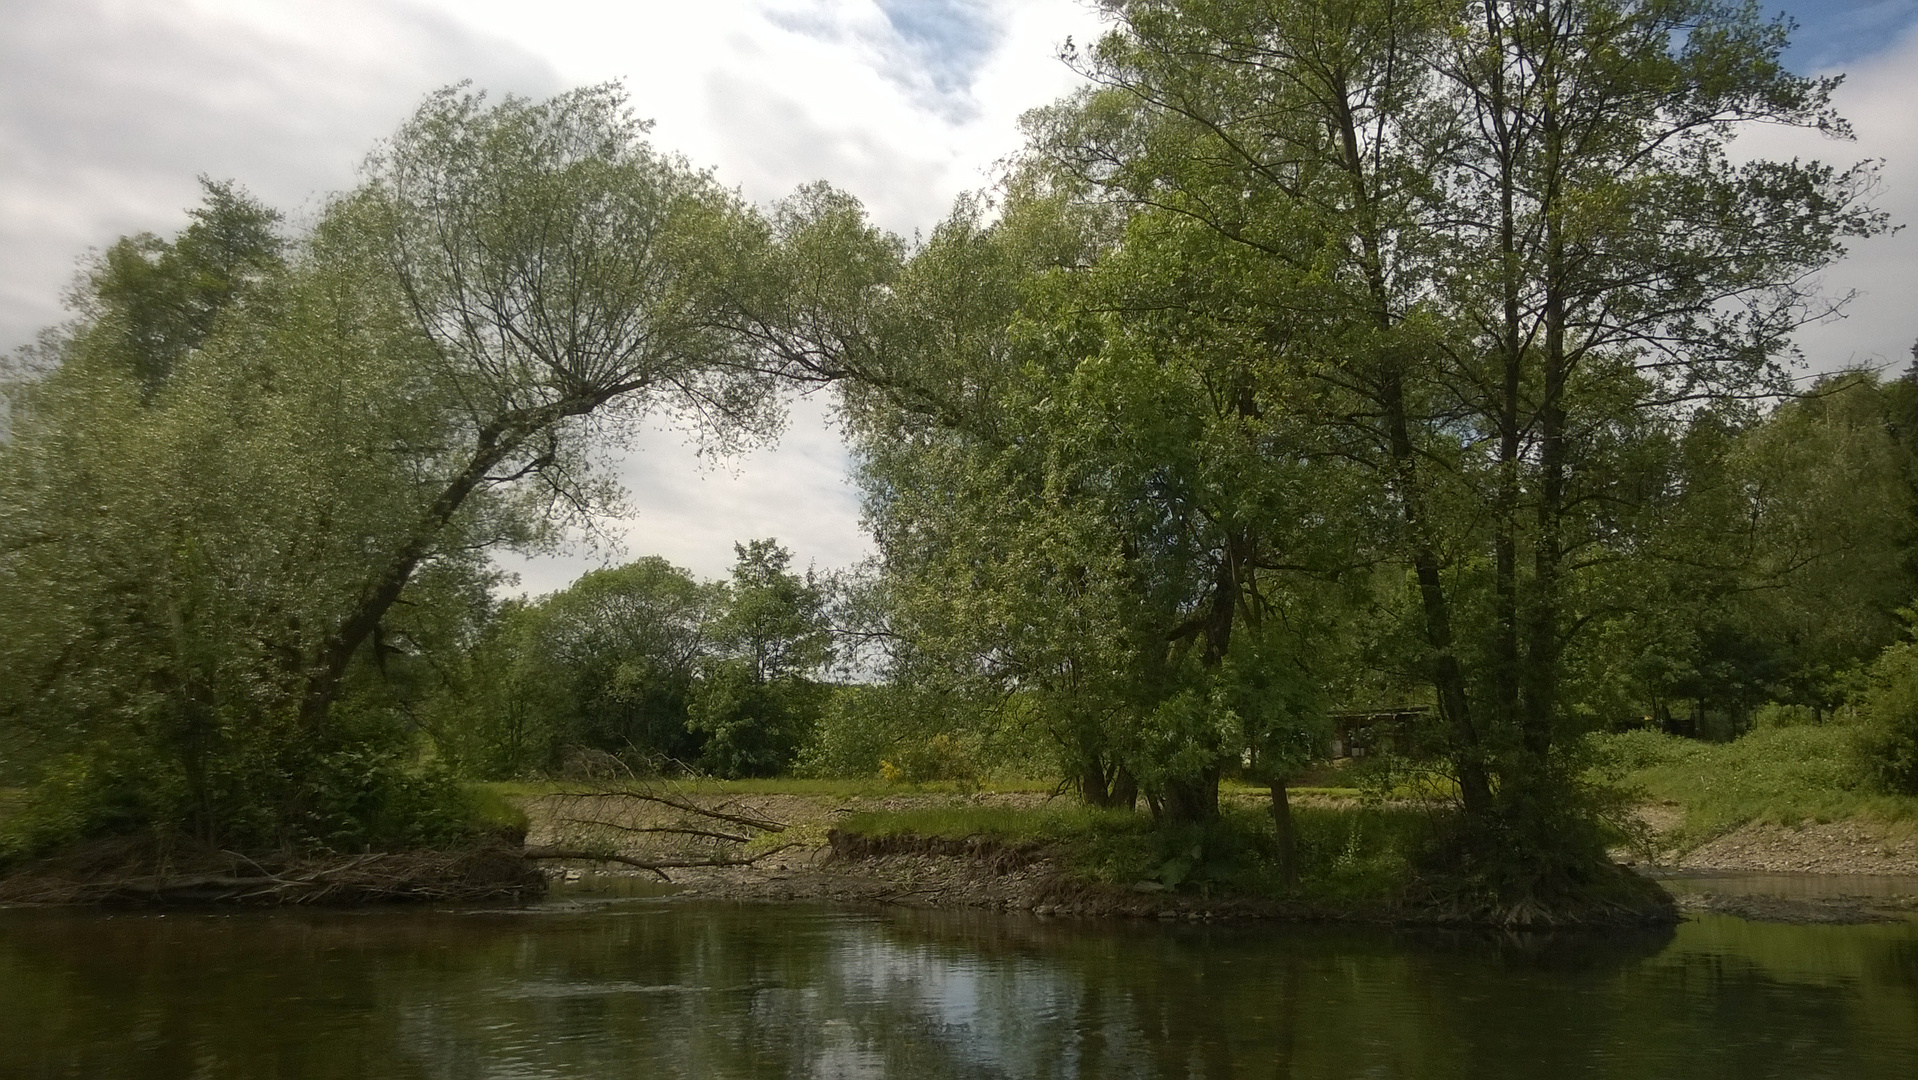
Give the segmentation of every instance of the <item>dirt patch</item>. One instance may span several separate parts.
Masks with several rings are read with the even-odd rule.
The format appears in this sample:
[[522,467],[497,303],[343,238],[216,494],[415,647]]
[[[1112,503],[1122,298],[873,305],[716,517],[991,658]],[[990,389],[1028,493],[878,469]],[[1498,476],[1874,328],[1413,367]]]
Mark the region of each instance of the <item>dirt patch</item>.
[[[897,812],[960,804],[1028,809],[1039,807],[1055,796],[1034,792],[989,792],[964,795],[917,793],[842,797],[802,794],[707,795],[695,792],[675,793],[667,789],[665,793],[704,810],[775,823],[815,847],[826,843],[825,833],[842,818],[850,814],[877,811]],[[581,789],[578,793],[561,792],[525,799],[520,805],[529,817],[528,847],[576,846],[582,842],[612,843],[627,854],[658,854],[674,843],[663,833],[645,833],[632,830],[664,828],[692,820],[687,813],[671,804]]]
[[1918,829],[1910,822],[1889,823],[1864,819],[1805,825],[1748,824],[1696,848],[1671,861],[1670,865],[1686,870],[1755,871],[1880,875],[1918,875]]

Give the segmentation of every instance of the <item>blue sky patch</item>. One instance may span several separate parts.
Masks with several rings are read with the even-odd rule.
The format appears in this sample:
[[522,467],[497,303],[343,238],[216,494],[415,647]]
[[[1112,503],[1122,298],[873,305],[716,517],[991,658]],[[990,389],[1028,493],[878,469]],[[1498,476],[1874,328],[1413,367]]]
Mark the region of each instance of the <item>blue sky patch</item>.
[[1787,14],[1799,24],[1785,58],[1792,68],[1804,74],[1851,65],[1897,43],[1918,21],[1918,0],[1769,0],[1763,5],[1767,15]]

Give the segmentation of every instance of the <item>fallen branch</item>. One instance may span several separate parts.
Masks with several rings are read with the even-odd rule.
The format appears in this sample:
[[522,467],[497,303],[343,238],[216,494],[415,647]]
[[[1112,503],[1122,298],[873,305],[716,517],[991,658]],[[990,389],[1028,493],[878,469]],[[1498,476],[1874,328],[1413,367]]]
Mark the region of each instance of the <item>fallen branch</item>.
[[671,869],[744,866],[752,865],[772,855],[801,845],[795,844],[784,844],[749,857],[739,858],[721,856],[679,859],[643,859],[600,850],[549,848],[529,848],[524,853],[525,859],[539,861],[571,860],[576,861],[612,862],[652,872],[664,881],[672,881],[665,871]]
[[785,831],[788,826],[784,823],[756,815],[730,813],[717,808],[701,806],[683,797],[654,792],[619,788],[591,791],[569,791],[553,792],[552,797],[589,799],[610,798],[627,798],[660,804],[688,813],[764,831],[776,833]]
[[568,818],[563,820],[568,824],[604,827],[627,833],[640,834],[664,834],[703,837],[737,843],[747,843],[753,838],[745,835],[732,834],[694,828],[689,826],[631,826],[612,821],[594,818]]

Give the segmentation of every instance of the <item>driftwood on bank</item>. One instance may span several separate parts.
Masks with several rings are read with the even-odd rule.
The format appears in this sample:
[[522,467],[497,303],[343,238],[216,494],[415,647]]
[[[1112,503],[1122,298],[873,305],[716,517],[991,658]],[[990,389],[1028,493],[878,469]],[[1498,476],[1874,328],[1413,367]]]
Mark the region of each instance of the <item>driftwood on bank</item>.
[[538,895],[545,887],[544,877],[526,859],[520,847],[502,839],[490,839],[452,850],[361,853],[357,855],[282,855],[256,858],[229,851],[163,851],[135,843],[97,845],[69,856],[22,869],[0,880],[0,902],[33,904],[138,903],[233,903],[271,905],[310,905],[402,901],[478,902],[517,899]]
[[530,860],[608,862],[648,871],[663,881],[671,881],[666,870],[711,867],[744,866],[753,865],[775,854],[788,850],[797,845],[783,844],[746,857],[730,858],[723,856],[696,857],[681,859],[645,859],[598,849],[527,848],[523,856]]
[[788,826],[745,804],[743,799],[702,799],[631,777],[594,786],[558,791],[542,797],[544,819],[554,827],[548,842],[525,849],[525,858],[537,861],[579,861],[617,864],[651,873],[661,880],[671,881],[668,870],[751,865],[799,845],[790,842],[767,845],[767,841],[787,831]]

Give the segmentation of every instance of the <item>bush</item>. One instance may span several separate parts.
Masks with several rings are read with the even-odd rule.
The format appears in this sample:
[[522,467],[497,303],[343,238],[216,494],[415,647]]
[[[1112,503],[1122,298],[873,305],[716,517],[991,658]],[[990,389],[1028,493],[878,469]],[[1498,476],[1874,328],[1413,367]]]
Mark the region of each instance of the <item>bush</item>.
[[837,687],[821,713],[815,731],[799,758],[798,769],[803,775],[822,778],[882,778],[890,782],[920,783],[943,780],[972,781],[987,773],[994,759],[986,750],[988,725],[975,707],[949,694],[888,685],[852,685]]
[[[217,751],[183,761],[140,740],[100,742],[53,759],[0,830],[0,862],[36,857],[104,837],[147,838],[164,847],[179,843],[256,853],[290,850],[305,853],[429,848],[460,842],[487,827],[487,816],[449,770],[435,762],[420,763],[402,727],[383,710],[355,708],[350,703],[337,707],[325,738],[300,738],[286,726],[230,724]],[[188,766],[199,771],[190,783]]]
[[1769,702],[1758,709],[1754,715],[1753,726],[1757,729],[1812,726],[1818,723],[1817,714],[1810,706]]
[[1872,666],[1863,711],[1865,721],[1855,742],[1860,767],[1878,789],[1892,794],[1918,795],[1918,643],[1900,643],[1887,648]]
[[1713,744],[1648,730],[1588,736],[1598,768],[1609,776],[1654,798],[1683,805],[1687,816],[1672,840],[1687,848],[1751,821],[1796,825],[1806,820],[1830,821],[1867,813],[1885,817],[1905,817],[1915,809],[1904,799],[1871,794],[1855,754],[1859,729],[1850,725],[1760,727],[1731,743]]
[[734,660],[713,664],[694,692],[689,726],[707,737],[698,764],[713,775],[724,778],[767,777],[786,772],[811,734],[830,692],[828,687],[795,676],[767,682],[755,678],[750,666]]

